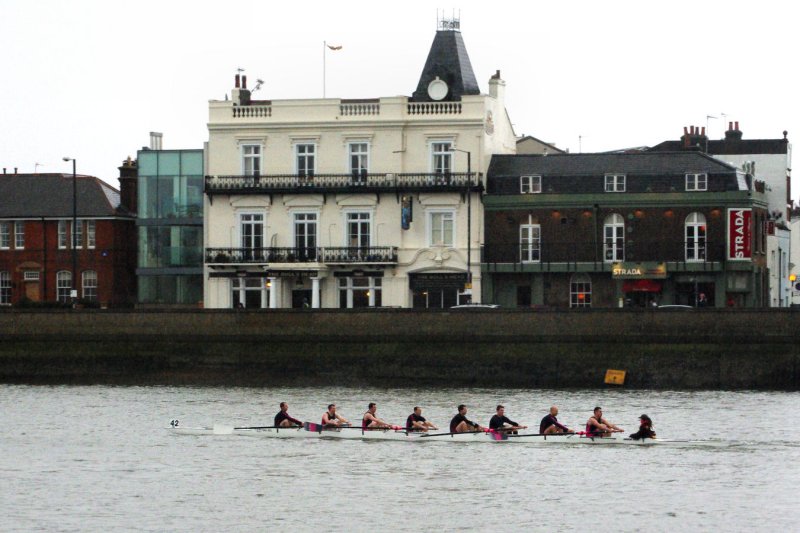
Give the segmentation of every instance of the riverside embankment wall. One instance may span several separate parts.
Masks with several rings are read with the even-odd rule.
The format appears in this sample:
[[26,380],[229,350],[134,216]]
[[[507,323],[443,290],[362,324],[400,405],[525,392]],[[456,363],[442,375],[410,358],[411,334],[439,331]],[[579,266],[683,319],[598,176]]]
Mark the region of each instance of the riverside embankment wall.
[[792,310],[700,310],[686,311],[602,309],[580,311],[482,310],[430,312],[394,309],[365,311],[307,310],[242,311],[238,310],[142,311],[88,310],[62,311],[13,309],[0,311],[0,383],[30,383],[209,384],[259,386],[284,384],[429,386],[602,387],[607,368],[627,371],[625,387],[692,389],[800,389],[800,312]]

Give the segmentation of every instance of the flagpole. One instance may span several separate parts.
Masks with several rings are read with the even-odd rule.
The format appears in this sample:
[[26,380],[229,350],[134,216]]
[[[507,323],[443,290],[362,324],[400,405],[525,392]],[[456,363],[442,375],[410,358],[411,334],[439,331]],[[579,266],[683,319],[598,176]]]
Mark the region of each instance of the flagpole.
[[323,41],[323,100],[326,96],[326,55],[327,45],[326,41]]

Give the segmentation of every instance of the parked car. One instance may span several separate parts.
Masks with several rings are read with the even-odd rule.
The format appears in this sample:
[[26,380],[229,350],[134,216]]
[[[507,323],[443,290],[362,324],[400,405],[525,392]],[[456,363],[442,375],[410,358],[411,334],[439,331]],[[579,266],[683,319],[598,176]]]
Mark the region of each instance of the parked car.
[[450,309],[496,309],[501,307],[496,304],[494,304],[470,303],[472,304],[463,304],[450,307]]
[[657,307],[658,309],[673,310],[683,310],[685,311],[694,309],[694,307],[687,305],[683,305],[671,304],[669,305],[660,305]]

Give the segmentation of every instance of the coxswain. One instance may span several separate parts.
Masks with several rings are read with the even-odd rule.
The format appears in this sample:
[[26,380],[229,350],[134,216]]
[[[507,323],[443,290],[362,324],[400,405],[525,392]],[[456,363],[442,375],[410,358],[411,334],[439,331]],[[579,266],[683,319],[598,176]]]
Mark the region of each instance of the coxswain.
[[285,402],[280,402],[280,411],[275,415],[274,420],[274,427],[302,427],[303,423],[299,420],[292,417],[288,414],[288,404]]
[[504,405],[497,405],[496,410],[496,414],[491,417],[489,424],[490,430],[501,432],[515,432],[520,429],[526,429],[527,427],[511,420],[504,415]]
[[450,433],[457,433],[481,431],[485,431],[485,428],[476,423],[471,421],[466,418],[467,409],[465,405],[462,404],[458,406],[458,413],[453,418],[450,423]]
[[656,433],[655,433],[652,421],[647,414],[642,414],[639,418],[640,422],[640,426],[637,432],[630,435],[630,439],[638,440],[650,438],[651,439],[656,438]]
[[393,427],[390,424],[375,416],[377,409],[377,405],[373,402],[368,404],[368,410],[364,414],[362,418],[362,429],[368,430],[369,429],[385,429]]
[[409,415],[406,422],[406,431],[427,431],[430,429],[434,430],[439,429],[435,425],[428,421],[422,415],[422,409],[418,406],[413,409],[413,413]]
[[543,435],[561,433],[575,433],[575,432],[559,422],[558,423],[557,416],[559,412],[557,406],[551,406],[549,412],[540,422],[539,433]]
[[336,413],[336,404],[328,404],[328,410],[323,414],[321,423],[326,428],[347,426],[350,424],[349,421],[342,416]]
[[593,409],[593,415],[587,420],[586,427],[586,435],[592,437],[608,437],[614,432],[622,432],[622,429],[606,420],[603,416],[602,408],[598,406]]

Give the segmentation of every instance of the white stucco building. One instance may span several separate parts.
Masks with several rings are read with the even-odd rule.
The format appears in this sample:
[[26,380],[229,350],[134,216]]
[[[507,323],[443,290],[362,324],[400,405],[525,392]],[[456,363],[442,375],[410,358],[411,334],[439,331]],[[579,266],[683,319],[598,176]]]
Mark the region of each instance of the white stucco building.
[[448,307],[480,295],[480,247],[483,240],[481,198],[486,172],[492,153],[514,153],[515,136],[504,106],[505,83],[497,72],[488,82],[488,93],[481,93],[456,22],[446,21],[437,32],[414,95],[359,99],[253,100],[245,78],[237,76],[230,100],[209,102],[209,138],[206,149],[204,303],[207,308],[251,307],[288,308],[292,307],[345,308],[373,306]]

